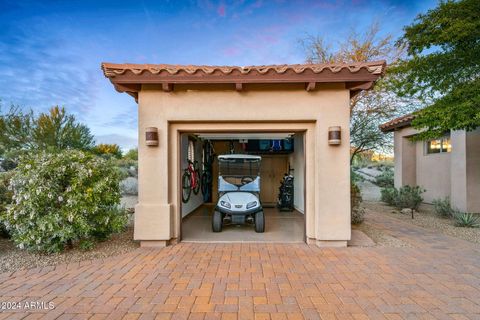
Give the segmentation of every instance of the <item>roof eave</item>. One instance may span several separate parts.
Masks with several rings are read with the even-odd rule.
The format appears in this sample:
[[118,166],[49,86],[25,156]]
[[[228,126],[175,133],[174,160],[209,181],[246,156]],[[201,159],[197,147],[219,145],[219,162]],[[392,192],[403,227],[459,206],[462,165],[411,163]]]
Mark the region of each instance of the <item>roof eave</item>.
[[313,91],[317,83],[345,83],[353,96],[363,90],[370,90],[378,78],[384,75],[386,66],[386,61],[377,61],[377,62],[342,64],[281,65],[239,67],[217,66],[183,66],[136,64],[124,64],[102,63],[102,69],[104,74],[111,82],[119,92],[126,92],[135,97],[141,89],[141,84],[152,84],[161,85],[164,91],[172,91],[175,84],[233,84],[235,89],[239,91],[244,89],[243,85],[257,83],[265,84],[292,83],[304,83],[307,91]]

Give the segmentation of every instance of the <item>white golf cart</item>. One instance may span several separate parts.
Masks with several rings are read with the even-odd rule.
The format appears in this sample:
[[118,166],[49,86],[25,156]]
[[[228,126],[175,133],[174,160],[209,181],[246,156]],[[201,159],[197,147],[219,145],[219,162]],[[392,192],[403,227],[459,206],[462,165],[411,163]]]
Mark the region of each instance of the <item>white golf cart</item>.
[[224,224],[231,224],[235,225],[242,224],[254,224],[256,232],[260,233],[264,232],[265,224],[264,212],[259,199],[260,187],[260,166],[261,156],[240,154],[218,155],[219,168],[218,189],[219,195],[219,199],[214,211],[212,225],[213,232],[221,232]]

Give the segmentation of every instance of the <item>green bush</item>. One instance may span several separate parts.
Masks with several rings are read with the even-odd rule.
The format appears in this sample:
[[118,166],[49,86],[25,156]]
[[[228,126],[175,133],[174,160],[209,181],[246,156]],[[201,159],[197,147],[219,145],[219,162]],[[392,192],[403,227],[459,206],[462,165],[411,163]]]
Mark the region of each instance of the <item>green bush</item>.
[[451,207],[451,203],[449,198],[447,197],[443,199],[435,199],[433,202],[435,213],[439,216],[443,218],[449,218],[454,217],[454,212],[455,210]]
[[12,192],[8,189],[9,181],[12,175],[12,172],[0,172],[0,237],[7,237],[9,236],[3,221],[1,218],[3,213],[5,214],[8,205],[11,204],[12,198]]
[[136,149],[131,149],[128,151],[126,153],[123,157],[124,159],[138,161],[138,149],[134,148]]
[[350,178],[351,176],[351,181],[354,183],[361,182],[365,180],[364,177],[359,174],[352,168],[351,169],[351,173]]
[[351,223],[354,224],[359,224],[363,222],[364,220],[364,216],[365,212],[364,208],[360,207],[360,205],[362,201],[361,193],[359,188],[355,183],[353,180],[351,183]]
[[423,200],[421,195],[425,190],[418,186],[411,187],[407,185],[397,189],[393,187],[387,188],[383,188],[381,191],[381,200],[386,203],[390,205],[394,206],[400,209],[409,208],[413,210],[417,210],[420,204]]
[[127,218],[126,211],[118,206],[120,198],[118,169],[113,166],[111,162],[82,151],[67,150],[56,153],[46,153],[32,154],[21,158],[10,182],[10,187],[13,192],[13,201],[7,210],[0,218],[5,224],[13,240],[18,247],[37,251],[54,252],[62,251],[68,245],[82,244],[84,248],[91,247],[95,240],[101,240],[107,238],[112,233],[121,231],[126,224]]
[[380,187],[386,188],[393,187],[394,187],[394,174],[393,170],[389,169],[385,169],[381,174],[376,177],[376,179],[375,183]]
[[398,195],[395,202],[395,206],[401,209],[405,208],[409,208],[416,211],[423,200],[423,198],[421,195],[425,190],[418,186],[411,187],[407,185],[402,187],[398,191]]
[[457,227],[476,228],[480,227],[480,220],[479,216],[473,213],[468,213],[457,211],[454,212],[455,224]]
[[394,206],[395,206],[397,197],[398,197],[398,191],[396,188],[392,187],[387,187],[389,188],[382,188],[381,191],[381,200],[389,205]]

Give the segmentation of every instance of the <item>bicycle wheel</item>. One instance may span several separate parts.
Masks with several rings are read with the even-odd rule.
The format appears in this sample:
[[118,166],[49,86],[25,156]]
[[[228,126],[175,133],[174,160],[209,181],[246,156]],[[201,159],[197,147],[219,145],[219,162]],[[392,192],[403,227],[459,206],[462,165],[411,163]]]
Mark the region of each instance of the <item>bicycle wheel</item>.
[[200,188],[200,174],[198,169],[196,169],[194,174],[194,178],[193,191],[196,196],[199,192]]
[[182,179],[182,201],[183,203],[187,203],[189,200],[191,193],[192,188],[191,187],[191,176],[187,169],[183,174]]

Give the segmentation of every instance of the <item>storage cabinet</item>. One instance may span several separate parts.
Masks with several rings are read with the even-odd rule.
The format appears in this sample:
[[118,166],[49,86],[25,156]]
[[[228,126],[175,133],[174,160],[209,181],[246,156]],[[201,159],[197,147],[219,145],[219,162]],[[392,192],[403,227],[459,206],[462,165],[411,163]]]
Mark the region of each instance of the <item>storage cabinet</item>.
[[277,204],[280,182],[288,169],[288,156],[284,155],[262,155],[261,174],[260,173],[261,181],[261,186],[260,199],[264,206],[274,206]]

